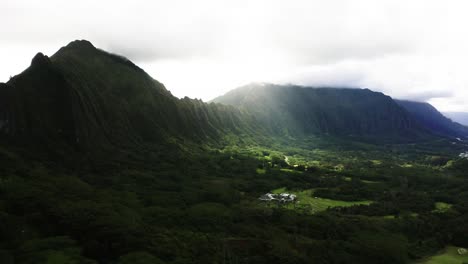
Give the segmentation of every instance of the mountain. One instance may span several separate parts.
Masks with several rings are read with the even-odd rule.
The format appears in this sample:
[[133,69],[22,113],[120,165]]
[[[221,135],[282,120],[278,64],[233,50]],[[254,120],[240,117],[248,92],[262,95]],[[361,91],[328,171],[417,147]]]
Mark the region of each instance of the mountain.
[[357,136],[386,137],[415,139],[428,133],[409,113],[392,100],[389,96],[365,89],[329,88],[315,88],[290,85],[258,84],[251,84],[231,91],[224,95],[213,100],[214,102],[232,105],[249,112],[256,116],[263,125],[275,133],[296,136],[315,134],[352,135]]
[[465,126],[468,126],[468,113],[464,112],[444,112],[443,114],[447,117],[456,122],[461,124]]
[[[0,87],[0,263],[113,263],[117,264],[140,263],[298,263],[410,263],[422,260],[450,245],[468,246],[468,182],[466,178],[467,160],[458,156],[468,145],[437,138],[415,144],[381,144],[386,139],[413,140],[426,138],[430,132],[416,114],[412,114],[386,95],[362,89],[316,88],[255,84],[239,88],[209,103],[187,98],[177,99],[161,84],[127,59],[98,49],[86,41],[74,41],[49,58],[39,52],[33,59],[30,67]],[[294,201],[259,201],[267,193],[294,195]],[[359,140],[373,137],[378,144],[368,144]]]
[[[32,60],[30,67],[0,86],[0,132],[2,141],[41,146],[40,148],[93,151],[101,149],[119,149],[156,147],[173,142],[189,142],[223,144],[223,138],[232,134],[241,139],[256,139],[277,136],[303,137],[313,135],[353,136],[359,138],[391,139],[408,141],[425,138],[434,130],[441,135],[462,135],[464,128],[440,118],[432,125],[426,124],[416,112],[404,109],[389,96],[366,89],[317,88],[268,84],[251,84],[234,90],[208,103],[189,98],[177,99],[164,86],[126,58],[100,50],[86,40],[76,40],[62,48],[51,57],[38,53]],[[451,124],[449,131],[442,129]],[[438,127],[437,122],[445,122]]]
[[421,102],[417,102],[401,100],[394,100],[403,107],[417,119],[419,123],[429,129],[434,133],[443,136],[453,137],[468,138],[468,128],[458,123],[454,122],[442,114],[434,107],[428,103]]
[[216,104],[206,104],[201,101],[187,98],[179,99],[175,97],[159,82],[152,78],[140,68],[124,57],[108,53],[96,48],[88,40],[73,41],[49,58],[40,52],[34,57],[30,67],[4,84],[0,84],[0,133],[12,140],[23,143],[30,142],[34,144],[41,143],[46,146],[59,144],[76,146],[85,149],[94,149],[100,147],[124,147],[148,144],[159,144],[175,139],[187,139],[195,141],[215,139],[230,132],[240,134],[253,130],[258,131],[251,116],[232,107]]

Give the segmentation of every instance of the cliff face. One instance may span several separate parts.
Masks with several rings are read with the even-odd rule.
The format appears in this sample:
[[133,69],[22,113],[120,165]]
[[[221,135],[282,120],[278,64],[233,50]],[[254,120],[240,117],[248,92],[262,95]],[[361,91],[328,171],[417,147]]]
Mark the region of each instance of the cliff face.
[[285,133],[295,135],[305,135],[319,133],[339,135],[382,136],[392,136],[415,137],[427,133],[424,128],[419,125],[411,115],[397,104],[389,97],[383,94],[364,89],[317,88],[294,86],[286,86],[267,84],[252,84],[232,91],[223,96],[217,98],[213,101],[235,106],[253,113],[267,126],[278,133]]
[[32,137],[36,140],[41,140],[63,138],[69,141],[73,141],[76,137],[74,124],[71,115],[71,92],[64,78],[54,66],[49,58],[39,52],[33,59],[30,67],[19,75],[14,77],[6,84],[0,84],[0,118],[1,122],[0,131],[12,137],[17,137],[27,140]]
[[155,146],[169,142],[219,142],[227,134],[234,134],[240,138],[244,135],[256,140],[260,138],[274,136],[290,136],[299,138],[304,136],[326,134],[332,135],[413,140],[428,136],[436,129],[423,122],[417,113],[396,103],[393,99],[383,94],[364,89],[319,88],[265,84],[252,84],[234,90],[208,104],[201,101],[187,98],[177,99],[164,86],[126,58],[97,49],[89,41],[75,41],[62,48],[50,58],[40,53],[34,57],[30,67],[4,84],[0,84],[0,132],[8,141],[34,144],[70,146],[87,150],[114,147]]
[[254,124],[250,116],[232,107],[214,104],[209,104],[187,98],[180,100],[171,95],[162,84],[152,78],[141,69],[125,58],[96,49],[92,44],[86,41],[74,41],[49,58],[40,53],[35,56],[30,67],[20,74],[12,78],[8,83],[0,85],[0,132],[18,141],[29,141],[37,143],[61,142],[87,148],[95,148],[101,146],[117,146],[122,147],[146,143],[157,144],[176,138],[198,141],[206,139],[215,139],[225,133],[249,130],[249,126]]
[[420,124],[424,126],[430,130],[434,133],[442,136],[468,138],[468,128],[447,118],[434,107],[428,103],[422,102],[407,101],[401,100],[396,100],[397,103],[403,107],[410,113],[411,113]]
[[466,126],[468,126],[468,113],[466,112],[444,112],[443,115],[460,124]]

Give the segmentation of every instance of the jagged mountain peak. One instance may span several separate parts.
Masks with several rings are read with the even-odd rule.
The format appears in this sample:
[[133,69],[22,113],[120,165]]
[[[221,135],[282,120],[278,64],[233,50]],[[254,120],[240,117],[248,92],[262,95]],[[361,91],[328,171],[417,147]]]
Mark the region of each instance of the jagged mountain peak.
[[132,69],[146,74],[146,72],[135,64],[130,60],[124,56],[112,53],[95,47],[90,41],[84,40],[76,40],[71,42],[67,45],[59,49],[51,58],[53,61],[60,62],[63,64],[79,61],[80,63],[84,61],[88,61],[96,63],[99,65],[99,62],[103,60],[111,61],[120,64],[131,67]]
[[42,141],[46,142],[63,140],[69,143],[95,148],[100,145],[115,145],[124,146],[141,144],[145,142],[158,143],[175,138],[203,140],[209,138],[218,138],[226,133],[253,133],[268,136],[285,136],[300,137],[319,134],[327,134],[339,136],[402,138],[413,140],[428,135],[427,130],[407,111],[387,95],[367,89],[308,87],[296,85],[280,85],[269,83],[252,83],[232,91],[213,100],[214,105],[187,98],[177,99],[160,83],[126,58],[96,48],[88,41],[81,40],[71,42],[49,58],[40,52],[32,59],[32,66],[0,87],[0,117],[3,121],[1,131],[21,140]]
[[18,142],[40,143],[46,145],[56,142],[90,150],[110,146],[127,147],[140,145],[146,142],[150,144],[166,143],[176,138],[194,140],[219,137],[224,131],[248,130],[248,126],[255,122],[246,122],[247,118],[234,108],[213,104],[209,105],[192,99],[180,100],[173,96],[164,86],[126,58],[95,48],[89,41],[75,41],[62,48],[50,58],[40,53],[33,58],[32,66],[13,78],[6,84],[0,86],[0,107],[1,133]]
[[83,40],[75,40],[71,42],[63,48],[72,49],[88,49],[95,50],[96,48],[90,41],[82,39]]
[[42,53],[40,52],[33,57],[33,58],[31,62],[31,66],[35,67],[38,66],[47,65],[51,63],[50,58]]

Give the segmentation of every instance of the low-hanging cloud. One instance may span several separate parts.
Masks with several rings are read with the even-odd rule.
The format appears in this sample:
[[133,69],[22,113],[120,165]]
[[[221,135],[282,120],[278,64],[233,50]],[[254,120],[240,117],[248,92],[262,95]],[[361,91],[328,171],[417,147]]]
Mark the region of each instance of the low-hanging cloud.
[[363,87],[383,92],[395,97],[432,102],[444,110],[468,111],[468,104],[453,103],[455,97],[468,99],[468,78],[465,73],[468,41],[467,17],[464,13],[468,4],[463,1],[440,2],[419,0],[411,1],[336,0],[322,1],[290,0],[229,1],[209,0],[192,1],[186,0],[163,1],[137,0],[132,1],[116,0],[66,2],[57,0],[8,0],[0,2],[0,25],[9,25],[0,27],[0,80],[6,81],[9,75],[17,73],[26,67],[35,52],[42,51],[50,54],[73,39],[88,39],[98,47],[124,56],[143,66],[146,71],[162,82],[176,95],[202,98],[208,100],[242,84],[253,81],[276,82],[318,86]]
[[450,91],[424,91],[420,92],[412,93],[411,92],[399,98],[402,99],[425,102],[438,98],[439,99],[448,98],[453,97],[454,93]]

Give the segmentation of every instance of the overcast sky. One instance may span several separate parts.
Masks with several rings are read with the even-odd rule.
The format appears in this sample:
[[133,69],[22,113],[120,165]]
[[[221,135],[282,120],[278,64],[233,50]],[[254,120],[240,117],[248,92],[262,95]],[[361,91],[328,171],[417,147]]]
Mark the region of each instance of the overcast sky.
[[393,97],[430,102],[442,111],[468,111],[468,1],[431,0],[351,1],[237,0],[231,1],[211,0],[183,1],[179,0],[155,1],[82,0],[78,1],[50,0],[0,0],[0,81],[6,82],[11,75],[18,74],[28,66],[33,56],[40,51],[50,56],[73,39],[88,39],[97,47],[128,57],[162,83],[177,97],[187,96],[207,101],[236,87],[253,81],[322,86],[363,87],[383,92]]

